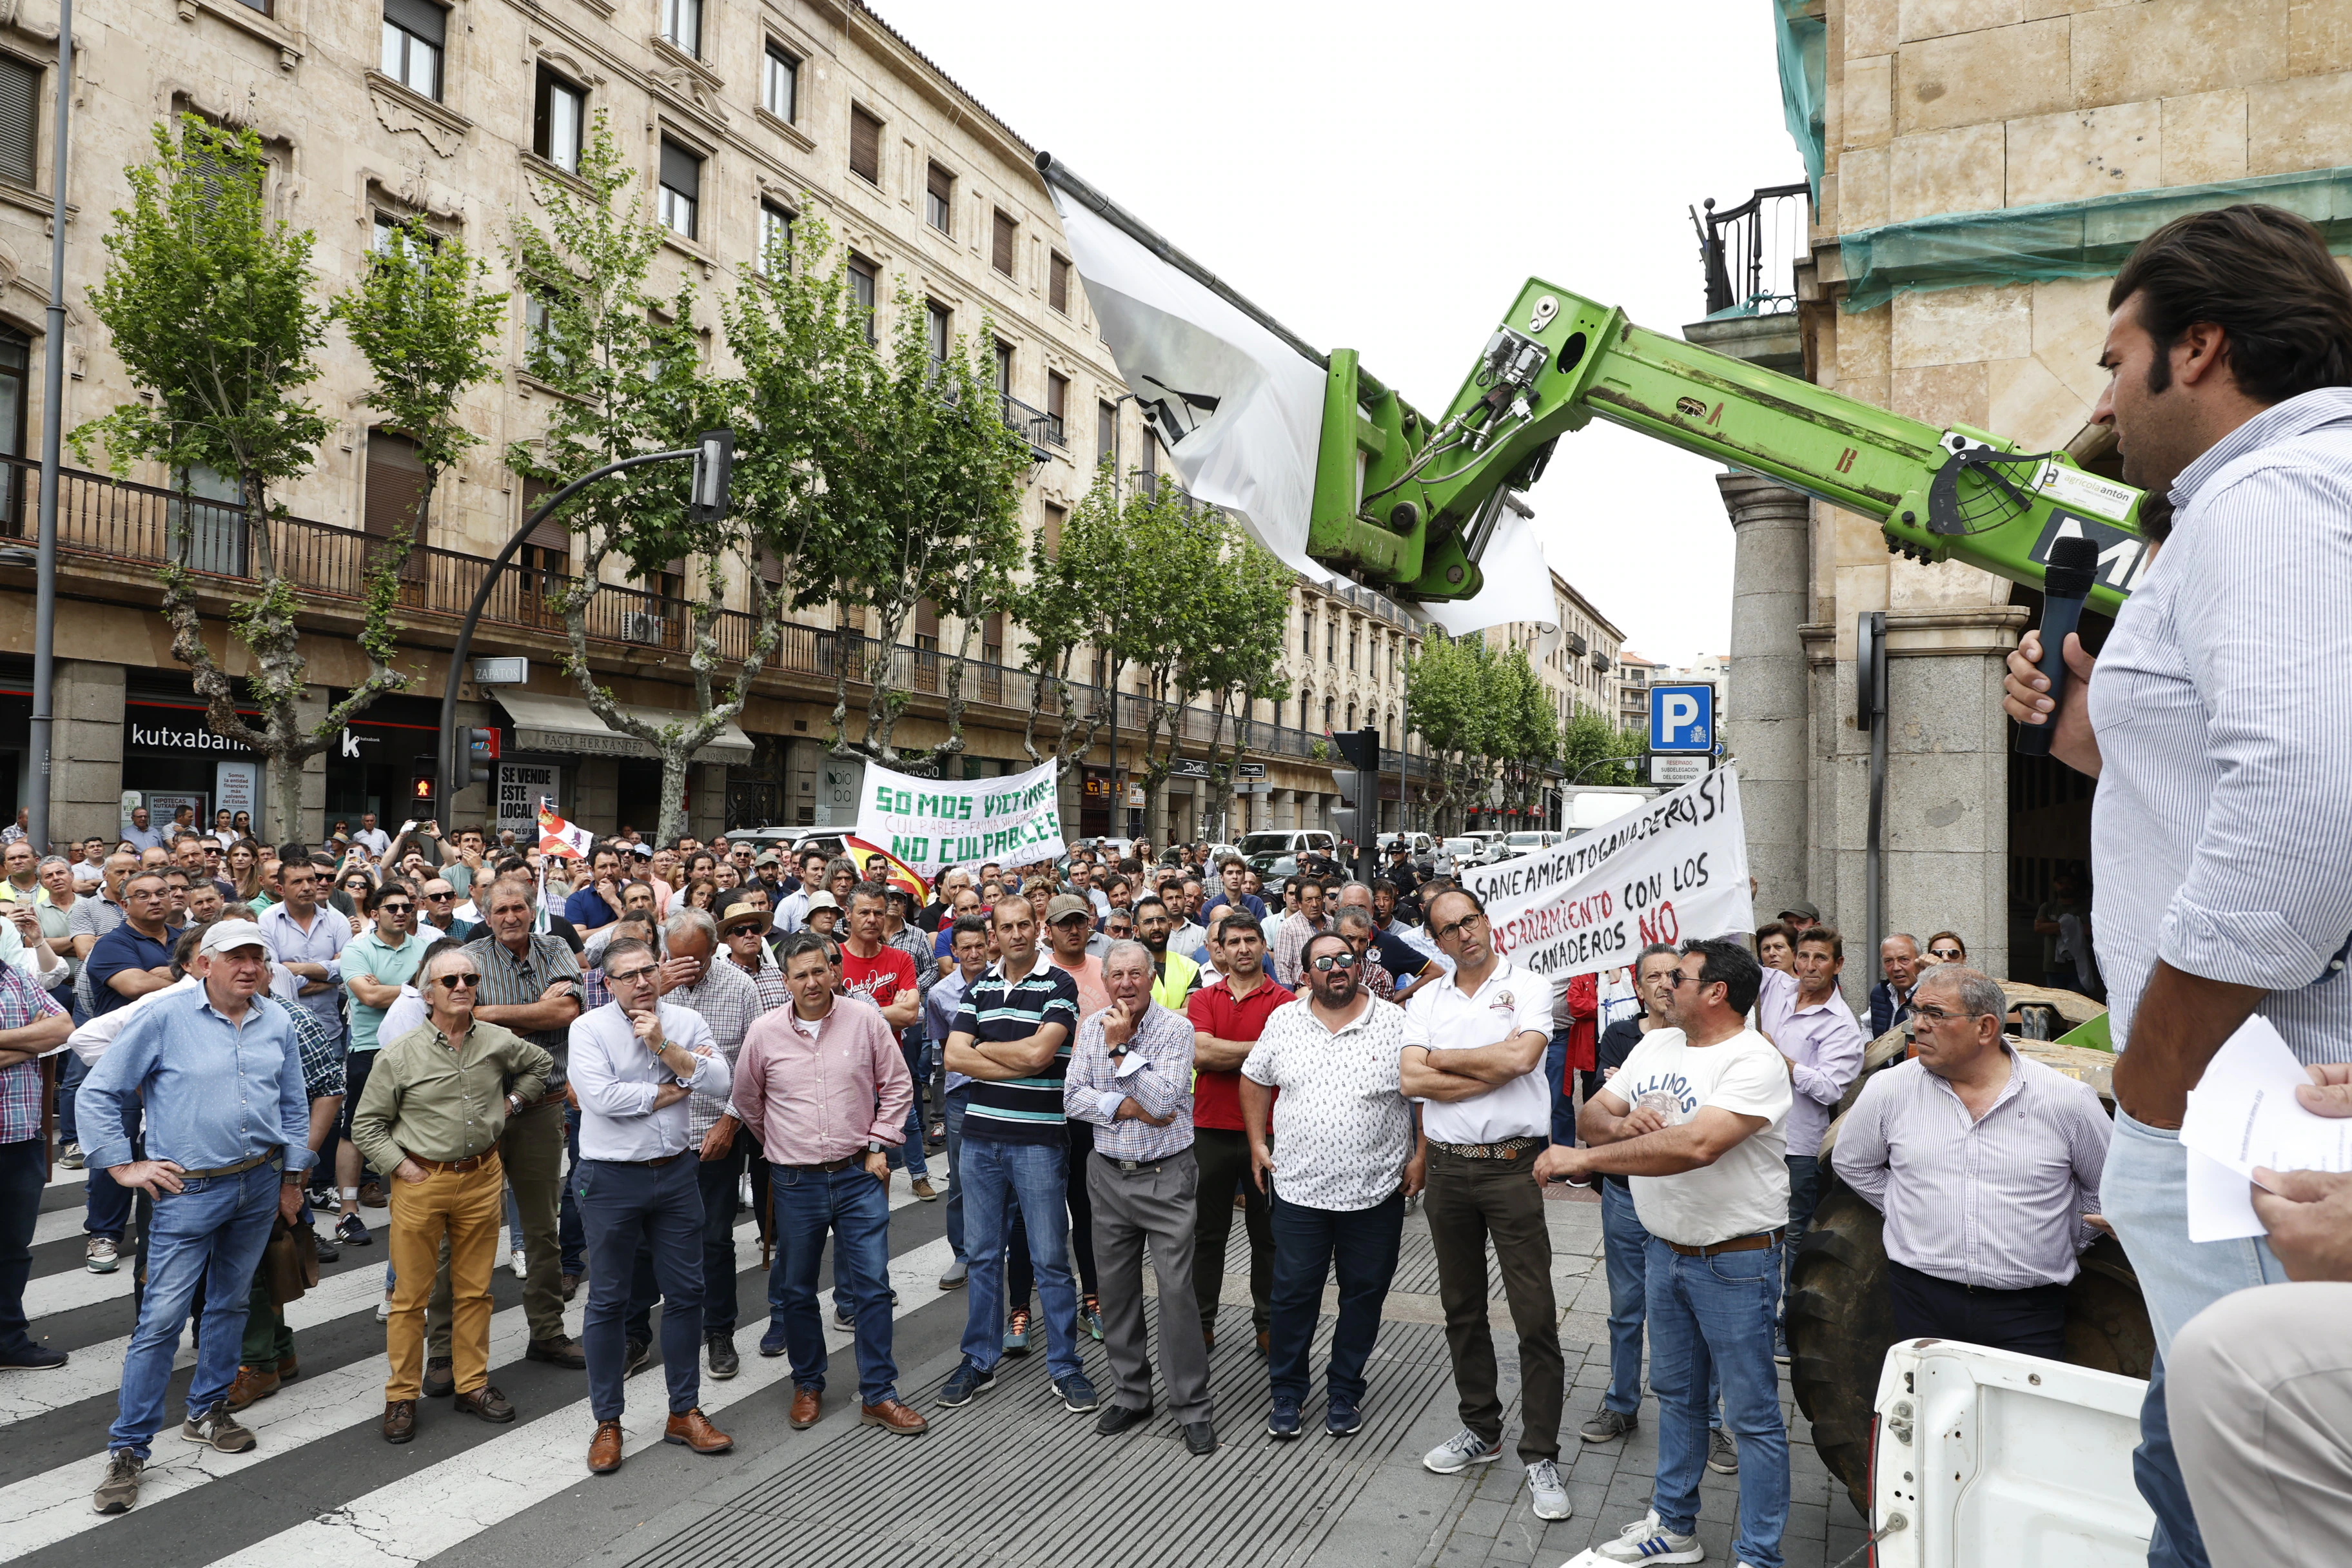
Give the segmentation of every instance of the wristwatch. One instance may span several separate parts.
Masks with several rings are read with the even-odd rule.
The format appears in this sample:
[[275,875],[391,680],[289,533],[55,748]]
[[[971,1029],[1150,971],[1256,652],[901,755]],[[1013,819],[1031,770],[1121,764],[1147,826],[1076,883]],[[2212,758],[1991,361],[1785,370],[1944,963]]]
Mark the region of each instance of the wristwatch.
[[523,1107],[523,1103],[516,1094],[509,1092],[505,1096],[509,1116],[518,1114]]
[[866,1146],[867,1153],[877,1153],[885,1152],[885,1145],[877,1140],[869,1139]]

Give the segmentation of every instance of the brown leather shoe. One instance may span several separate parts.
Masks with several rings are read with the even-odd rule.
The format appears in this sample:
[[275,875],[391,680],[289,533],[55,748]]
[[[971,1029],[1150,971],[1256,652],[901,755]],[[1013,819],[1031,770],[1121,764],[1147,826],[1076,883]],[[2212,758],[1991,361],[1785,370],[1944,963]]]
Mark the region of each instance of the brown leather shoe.
[[495,1386],[485,1384],[481,1388],[456,1394],[453,1405],[457,1412],[474,1416],[492,1424],[507,1424],[516,1419],[515,1406]]
[[594,1474],[608,1474],[619,1469],[623,1461],[623,1432],[621,1423],[617,1418],[599,1422],[593,1436],[588,1454],[588,1467]]
[[667,1418],[664,1442],[688,1447],[696,1454],[713,1455],[727,1453],[732,1447],[732,1438],[716,1428],[698,1406],[681,1414],[673,1414]]
[[534,1339],[527,1342],[526,1360],[543,1362],[572,1370],[584,1370],[586,1365],[584,1351],[581,1342],[575,1338],[563,1338],[545,1341]]
[[295,1380],[299,1374],[299,1360],[296,1355],[289,1354],[278,1361],[275,1366],[280,1384]]
[[1258,1330],[1255,1336],[1257,1352],[1263,1357],[1270,1356],[1270,1331],[1266,1330]]
[[359,1201],[362,1206],[372,1208],[384,1208],[388,1206],[388,1200],[383,1188],[378,1183],[369,1182],[362,1185],[359,1194]]
[[382,1422],[382,1434],[386,1443],[402,1444],[409,1442],[415,1435],[416,1401],[412,1400],[387,1401]]
[[929,1430],[927,1419],[896,1398],[879,1404],[861,1405],[860,1424],[881,1426],[897,1436],[923,1436]]
[[230,1411],[241,1411],[258,1400],[276,1394],[282,1380],[273,1367],[256,1367],[241,1365],[226,1397]]
[[796,1430],[803,1430],[815,1425],[821,1417],[822,1406],[822,1391],[804,1387],[795,1389],[790,1407],[789,1418],[792,1427]]
[[448,1356],[428,1356],[422,1380],[422,1393],[428,1398],[448,1397],[455,1392],[453,1358]]
[[562,1300],[567,1302],[572,1300],[581,1284],[581,1276],[567,1273],[561,1276],[560,1286]]

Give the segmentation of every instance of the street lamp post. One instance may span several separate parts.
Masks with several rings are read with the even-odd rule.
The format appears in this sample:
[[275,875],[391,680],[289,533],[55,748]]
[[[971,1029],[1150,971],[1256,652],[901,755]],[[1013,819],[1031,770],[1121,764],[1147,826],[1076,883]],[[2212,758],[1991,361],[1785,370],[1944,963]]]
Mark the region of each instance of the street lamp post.
[[699,510],[726,510],[733,450],[731,431],[709,431],[693,447],[640,455],[601,467],[563,487],[531,511],[488,565],[461,625],[450,658],[436,737],[436,805],[450,805],[456,708],[475,629],[501,573],[538,525],[587,485],[614,473],[663,461],[692,459],[697,463],[691,504]]
[[1641,754],[1635,755],[1597,759],[1582,766],[1563,788],[1571,788],[1580,782],[1585,773],[1596,767],[1619,763],[1635,763],[1643,760]]
[[72,0],[60,0],[54,115],[50,275],[46,325],[43,423],[37,513],[37,588],[28,830],[37,853],[46,855],[50,848],[54,718],[54,644],[58,559],[58,503],[66,342],[64,288],[68,209],[68,134],[72,86]]

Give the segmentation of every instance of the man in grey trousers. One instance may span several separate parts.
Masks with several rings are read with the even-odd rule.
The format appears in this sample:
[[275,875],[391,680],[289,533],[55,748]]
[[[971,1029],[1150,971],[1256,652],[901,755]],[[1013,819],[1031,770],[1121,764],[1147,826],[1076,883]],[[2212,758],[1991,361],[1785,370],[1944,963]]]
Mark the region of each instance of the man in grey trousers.
[[1156,968],[1151,952],[1140,942],[1115,942],[1102,962],[1110,1007],[1082,1019],[1065,1081],[1065,1109],[1069,1119],[1094,1124],[1094,1148],[1087,1170],[1105,1347],[1115,1378],[1114,1394],[1097,1421],[1098,1433],[1112,1436],[1140,1425],[1152,1415],[1152,1375],[1145,1333],[1141,1268],[1148,1241],[1159,1286],[1160,1346],[1170,1405],[1192,1455],[1204,1456],[1215,1450],[1206,1347],[1193,1291],[1192,1265],[1199,1176],[1191,1120],[1193,1034],[1190,1020],[1158,1005],[1151,996]]

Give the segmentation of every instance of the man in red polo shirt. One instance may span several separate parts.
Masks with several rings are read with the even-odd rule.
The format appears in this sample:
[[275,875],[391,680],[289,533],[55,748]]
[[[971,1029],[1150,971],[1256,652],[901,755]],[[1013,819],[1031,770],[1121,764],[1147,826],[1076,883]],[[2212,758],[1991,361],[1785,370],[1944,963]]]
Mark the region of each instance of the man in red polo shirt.
[[895,1033],[902,1031],[919,1018],[920,1000],[918,976],[910,954],[885,942],[888,896],[881,885],[869,882],[857,885],[847,897],[849,934],[842,945],[842,974],[846,994],[872,1002]]
[[1193,1119],[1200,1210],[1196,1226],[1193,1277],[1204,1336],[1212,1348],[1236,1186],[1244,1197],[1244,1220],[1250,1245],[1253,1318],[1260,1354],[1268,1350],[1274,1247],[1266,1197],[1249,1178],[1249,1149],[1239,1101],[1239,1070],[1273,1010],[1297,998],[1263,969],[1264,928],[1244,910],[1220,909],[1213,934],[1225,973],[1192,993],[1185,1006],[1195,1034]]

